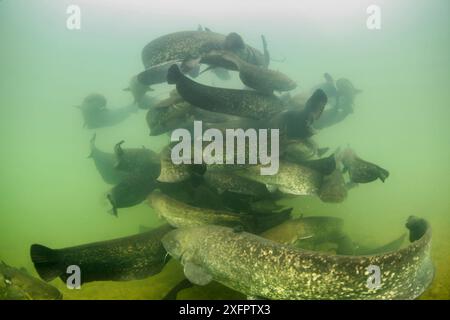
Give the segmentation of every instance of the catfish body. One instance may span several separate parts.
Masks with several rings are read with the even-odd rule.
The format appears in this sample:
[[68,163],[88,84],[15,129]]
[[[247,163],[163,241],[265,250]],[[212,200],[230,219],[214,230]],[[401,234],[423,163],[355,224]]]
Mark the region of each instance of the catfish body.
[[230,69],[235,69],[239,71],[239,76],[241,80],[245,85],[258,91],[270,94],[274,91],[287,91],[295,89],[297,85],[294,81],[282,73],[278,71],[271,70],[245,61],[235,54],[231,52],[223,51],[212,51],[203,59],[216,60],[223,60],[230,63]]
[[99,94],[91,94],[86,97],[79,108],[81,110],[84,122],[84,126],[89,129],[94,129],[106,127],[114,126],[126,120],[129,116],[137,111],[138,107],[134,105],[127,106],[115,108],[107,108],[106,102],[106,98]]
[[177,65],[173,65],[169,70],[167,79],[169,84],[176,84],[177,91],[184,100],[197,107],[210,111],[251,118],[256,119],[267,119],[283,110],[284,104],[279,98],[272,94],[266,94],[248,90],[243,90],[219,88],[203,85],[192,80],[183,75]]
[[129,174],[120,182],[112,188],[110,190],[107,195],[107,199],[108,199],[112,207],[111,212],[114,216],[118,216],[118,208],[124,208],[131,207],[139,204],[145,200],[148,195],[157,185],[156,180],[150,176],[137,173],[133,174]]
[[316,195],[322,183],[323,175],[316,170],[297,164],[285,161],[280,161],[278,173],[271,175],[260,175],[260,166],[250,166],[235,172],[238,174],[249,179],[265,184],[269,190],[277,189],[284,193],[296,195]]
[[81,282],[84,283],[95,281],[122,281],[142,279],[160,272],[167,261],[165,258],[166,252],[161,243],[161,238],[173,228],[166,224],[141,234],[105,241],[98,242],[72,247],[60,249],[51,249],[38,244],[32,244],[30,251],[31,258],[40,277],[46,281],[50,281],[57,277],[65,281],[70,274],[66,273],[67,267],[71,265],[76,265],[80,267],[81,273]]
[[58,300],[62,299],[62,294],[54,287],[28,274],[25,270],[21,270],[8,265],[2,261],[0,261],[0,300]]
[[181,31],[161,36],[153,40],[144,47],[141,54],[143,65],[147,68],[169,61],[184,61],[190,58],[201,57],[212,50],[219,50],[221,49],[232,50],[246,61],[253,64],[260,65],[265,65],[265,60],[264,55],[256,49],[244,44],[239,35],[232,33],[227,36],[213,32],[195,31]]
[[119,183],[125,177],[125,173],[117,170],[116,165],[116,157],[114,153],[105,152],[97,148],[95,144],[96,136],[95,133],[91,140],[91,151],[89,156],[94,162],[96,168],[105,183],[114,185]]
[[[415,299],[429,286],[433,278],[434,270],[430,257],[431,233],[429,226],[419,239],[411,243],[405,248],[392,252],[368,256],[342,256],[297,249],[271,241],[255,235],[244,232],[236,232],[230,228],[209,225],[175,230],[167,234],[162,241],[166,250],[183,264],[186,277],[195,284],[204,285],[213,280],[248,296],[274,299]],[[369,266],[377,266],[381,269],[382,286],[368,286]]]
[[389,176],[389,171],[386,170],[377,165],[362,159],[357,156],[354,151],[350,149],[345,149],[342,153],[341,157],[344,171],[348,171],[351,181],[355,183],[368,183],[380,179],[383,183]]
[[226,226],[241,230],[246,230],[259,233],[280,223],[286,220],[290,217],[291,210],[271,214],[259,215],[254,215],[243,213],[236,213],[225,210],[219,210],[194,206],[188,204],[177,200],[166,195],[158,191],[153,191],[149,197],[149,203],[159,215],[165,218],[171,226],[179,228],[206,225],[219,225]]

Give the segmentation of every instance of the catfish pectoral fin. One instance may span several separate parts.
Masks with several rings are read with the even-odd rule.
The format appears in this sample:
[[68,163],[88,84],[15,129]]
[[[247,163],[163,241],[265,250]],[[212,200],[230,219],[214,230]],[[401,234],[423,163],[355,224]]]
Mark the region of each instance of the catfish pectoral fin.
[[202,286],[206,285],[212,281],[212,276],[204,269],[200,266],[191,262],[186,262],[184,266],[184,273],[186,277],[191,283]]

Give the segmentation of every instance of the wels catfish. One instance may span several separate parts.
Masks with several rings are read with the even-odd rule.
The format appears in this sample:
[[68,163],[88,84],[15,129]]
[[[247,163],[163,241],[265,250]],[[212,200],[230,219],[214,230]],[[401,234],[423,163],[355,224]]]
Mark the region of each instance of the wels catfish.
[[256,49],[246,45],[240,35],[236,33],[231,33],[227,36],[212,32],[199,31],[184,31],[168,34],[160,37],[150,42],[143,48],[141,56],[144,66],[146,70],[131,79],[130,89],[136,101],[140,100],[148,90],[148,86],[157,83],[165,82],[164,74],[168,74],[166,69],[169,64],[178,64],[182,72],[194,77],[198,76],[201,63],[212,64],[214,68],[226,67],[230,65],[225,62],[217,59],[213,62],[204,59],[205,55],[212,50],[224,50],[232,52],[248,63],[260,66],[266,66],[266,59],[265,55]]
[[146,119],[148,126],[150,130],[150,136],[156,136],[168,132],[172,131],[179,128],[183,128],[188,126],[192,123],[193,119],[193,107],[188,103],[181,101],[182,102],[175,103],[163,108],[159,108],[155,107],[149,109],[147,113]]
[[321,216],[309,216],[307,217],[301,217],[289,220],[262,233],[261,237],[280,243],[295,246],[301,248],[305,248],[305,243],[310,242],[315,244],[323,242],[336,241],[344,236],[343,229],[344,222],[341,218]]
[[289,91],[295,89],[297,86],[296,82],[291,79],[287,76],[280,72],[261,67],[247,62],[241,59],[235,53],[224,51],[212,51],[206,57],[211,60],[221,59],[226,61],[233,65],[239,72],[239,76],[241,80],[246,86],[261,92],[269,94],[273,93],[273,91]]
[[217,210],[206,208],[195,207],[172,198],[159,191],[153,191],[149,197],[149,203],[158,214],[166,219],[170,225],[177,228],[194,226],[207,225],[211,224],[232,227],[238,229],[244,229],[253,232],[260,232],[276,225],[289,218],[291,210],[283,212],[271,214],[267,214],[259,216],[241,213],[239,214],[223,210]]
[[[246,61],[246,62],[261,66],[265,65],[265,58],[263,53],[245,44],[241,36],[236,33],[230,33],[227,36],[213,32],[195,31],[182,31],[165,35],[153,40],[143,48],[141,56],[144,67],[148,70],[155,66],[171,61],[177,61],[181,63],[185,72],[189,72],[196,67],[193,61],[198,60],[197,63],[204,63],[201,59],[212,50],[225,50],[233,52]],[[219,63],[218,67],[222,66]]]
[[288,140],[285,143],[283,158],[289,161],[297,163],[307,160],[316,156],[320,157],[327,152],[330,148],[319,148],[315,142],[311,139],[294,139]]
[[265,184],[269,191],[274,191],[277,189],[283,193],[297,195],[316,195],[322,183],[323,175],[317,171],[308,167],[285,161],[280,161],[278,173],[274,175],[260,175],[260,166],[250,166],[240,170],[235,170],[236,174],[261,183]]
[[358,157],[354,151],[349,148],[345,149],[340,156],[343,165],[344,171],[349,173],[350,180],[355,183],[368,183],[380,179],[383,183],[389,176],[389,171],[385,170],[379,166],[364,160]]
[[90,142],[90,147],[91,151],[89,156],[94,162],[96,168],[98,172],[101,176],[104,182],[111,185],[117,184],[124,179],[126,173],[117,170],[116,165],[116,158],[115,154],[111,153],[105,152],[97,148],[95,144],[96,138],[96,134],[94,134]]
[[17,269],[8,265],[2,261],[0,261],[0,300],[59,300],[63,297],[60,291],[52,286],[30,275],[24,270]]
[[120,182],[108,191],[107,197],[112,207],[110,213],[117,217],[119,208],[125,208],[137,205],[144,201],[148,195],[157,185],[156,181],[153,176],[137,173],[129,174]]
[[311,137],[315,132],[313,127],[313,123],[320,118],[328,99],[325,93],[321,89],[317,89],[307,101],[304,108],[300,110],[292,109],[283,111],[275,116],[272,120],[272,128],[278,128],[285,131],[288,138],[293,139],[305,139]]
[[116,144],[114,148],[114,152],[116,157],[116,161],[115,168],[120,171],[131,173],[142,173],[147,177],[151,179],[156,179],[160,172],[160,162],[159,155],[155,152],[150,149],[144,147],[140,148],[129,148],[125,149],[121,147],[125,141],[123,140]]
[[30,249],[30,255],[37,272],[43,280],[50,281],[57,277],[66,282],[70,274],[66,273],[67,267],[71,265],[78,265],[81,270],[81,282],[86,283],[94,281],[123,281],[143,279],[156,274],[160,272],[168,260],[161,242],[162,237],[173,228],[166,224],[146,232],[131,236],[60,249],[51,249],[39,244],[33,244]]
[[251,118],[256,119],[268,119],[283,110],[284,104],[279,98],[272,94],[266,94],[249,90],[243,90],[219,88],[204,85],[191,80],[182,73],[177,65],[174,65],[169,68],[167,79],[169,84],[176,84],[177,91],[184,100],[197,107],[210,111]]
[[103,95],[97,94],[91,94],[84,98],[84,99],[80,106],[78,106],[82,113],[84,121],[84,126],[89,129],[94,129],[113,126],[118,124],[126,120],[129,116],[137,111],[137,106],[133,105],[117,108],[107,108],[107,103],[106,99]]
[[203,164],[184,164],[186,163],[176,164],[174,163],[171,157],[171,145],[168,145],[161,151],[160,156],[160,173],[158,177],[157,176],[157,181],[164,183],[176,183],[186,181],[192,178],[196,179],[202,175],[203,175],[206,170],[206,166]]
[[269,192],[264,184],[242,177],[233,173],[233,171],[221,169],[213,169],[211,168],[206,171],[203,177],[207,185],[217,190],[220,194],[226,191],[245,195],[252,196],[258,198],[269,197]]
[[[214,280],[249,297],[286,300],[303,299],[414,299],[421,295],[430,284],[434,275],[434,268],[431,261],[431,229],[426,221],[410,216],[407,225],[410,231],[414,230],[415,234],[408,246],[397,251],[367,256],[353,256],[335,255],[293,248],[246,232],[239,232],[227,227],[212,225],[179,229],[170,232],[163,237],[162,241],[165,248],[172,257],[183,263],[185,276],[194,284],[205,285]],[[382,282],[381,286],[368,285],[371,273],[368,268],[377,265],[380,269]]]
[[[356,244],[343,232],[343,226],[344,222],[341,218],[321,216],[313,216],[290,219],[261,233],[260,237],[297,248],[309,250],[326,252],[331,254],[354,255],[371,255],[399,250],[404,241],[406,234],[404,234],[398,238],[382,246],[369,247]],[[169,300],[175,300],[179,291],[194,286],[189,280],[184,279],[167,294],[164,299]],[[149,227],[144,227],[146,231]]]
[[344,222],[341,218],[325,216],[310,216],[304,217],[300,217],[288,220],[260,234],[263,237],[281,244],[289,245],[298,248],[316,251],[323,251],[328,244],[328,253],[347,255],[370,255],[398,250],[403,244],[406,234],[402,235],[396,239],[380,246],[364,246],[354,242],[350,238],[343,230]]
[[339,203],[345,200],[347,196],[348,190],[347,192],[347,187],[342,173],[339,169],[335,169],[331,174],[324,176],[324,178],[318,194],[320,199],[325,202],[332,203]]

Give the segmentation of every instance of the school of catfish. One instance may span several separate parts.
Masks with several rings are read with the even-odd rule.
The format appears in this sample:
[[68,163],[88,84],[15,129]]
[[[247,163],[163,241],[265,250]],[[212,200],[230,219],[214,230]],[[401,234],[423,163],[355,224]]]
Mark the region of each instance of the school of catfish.
[[[109,108],[107,98],[99,93],[91,93],[84,98],[79,106],[84,128],[92,131],[89,156],[103,181],[111,186],[106,196],[111,206],[110,213],[118,219],[126,219],[127,208],[147,202],[149,215],[156,214],[165,222],[159,227],[142,227],[136,235],[66,248],[52,249],[37,243],[31,245],[30,257],[41,280],[34,278],[24,270],[0,264],[0,299],[62,299],[62,294],[48,283],[56,278],[67,281],[67,266],[76,265],[81,269],[81,284],[96,281],[128,281],[150,277],[162,271],[170,259],[176,259],[186,278],[165,295],[165,299],[176,299],[178,292],[192,286],[202,286],[215,281],[252,299],[416,299],[430,284],[435,272],[430,258],[431,228],[426,220],[419,217],[405,217],[406,233],[381,246],[366,247],[356,243],[343,231],[344,220],[335,217],[299,215],[294,208],[282,206],[279,201],[288,198],[317,197],[325,203],[341,203],[350,195],[353,188],[369,183],[388,183],[389,171],[380,165],[361,158],[356,151],[348,147],[332,150],[315,142],[313,136],[358,113],[357,96],[364,93],[348,79],[324,73],[323,81],[309,91],[293,94],[298,80],[270,68],[271,59],[267,39],[261,35],[261,50],[245,42],[244,36],[234,32],[223,34],[199,26],[197,30],[172,32],[151,40],[141,51],[143,71],[131,77],[127,90],[131,95],[131,105],[119,108]],[[109,150],[100,150],[96,144],[103,128],[116,126],[135,113],[144,113],[149,130],[141,134],[153,136],[168,135],[180,128],[193,132],[195,122],[202,121],[204,128],[214,128],[224,133],[230,129],[256,129],[279,130],[279,168],[275,175],[261,175],[261,164],[236,164],[174,163],[171,158],[174,142],[169,143],[159,152],[140,146],[128,146],[125,137]],[[242,84],[240,90],[208,85],[200,82],[203,73],[211,73],[222,82],[230,81],[231,73],[237,73]],[[378,265],[382,273],[383,285],[376,287],[367,286],[368,273],[367,266]],[[165,99],[157,99],[153,94],[155,84],[169,86],[172,90]],[[247,159],[251,151],[246,149],[243,156]],[[204,143],[199,145],[202,151],[209,145]]]

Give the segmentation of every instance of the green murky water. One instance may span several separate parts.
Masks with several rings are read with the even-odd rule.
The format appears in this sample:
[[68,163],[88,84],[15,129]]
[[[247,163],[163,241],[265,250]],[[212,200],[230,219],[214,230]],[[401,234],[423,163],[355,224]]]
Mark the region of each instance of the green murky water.
[[[134,234],[140,225],[152,226],[163,223],[146,203],[121,211],[118,219],[109,214],[105,194],[109,187],[101,180],[92,161],[87,158],[92,130],[83,129],[80,111],[73,107],[88,93],[99,92],[106,96],[110,107],[128,105],[132,96],[122,91],[131,76],[142,70],[140,52],[144,45],[160,35],[182,30],[195,30],[199,23],[223,34],[236,31],[252,46],[261,48],[260,35],[266,35],[272,57],[284,62],[271,61],[271,68],[284,72],[299,83],[298,92],[305,92],[321,81],[323,72],[351,79],[356,86],[365,91],[356,100],[355,112],[342,123],[319,132],[315,137],[318,144],[333,148],[349,145],[363,157],[388,169],[391,174],[386,183],[376,182],[351,190],[346,201],[341,204],[325,204],[313,197],[287,201],[300,213],[307,215],[328,215],[342,217],[352,238],[365,243],[381,243],[391,240],[403,232],[405,219],[412,214],[426,218],[433,227],[433,258],[436,274],[433,284],[423,295],[424,299],[450,299],[450,181],[450,130],[448,124],[450,117],[450,4],[447,0],[416,1],[343,1],[338,5],[333,1],[251,1],[241,4],[234,2],[180,1],[169,5],[162,1],[83,1],[5,0],[0,2],[0,134],[2,153],[0,171],[0,258],[15,266],[23,266],[35,274],[29,255],[29,244],[39,243],[58,248]],[[181,268],[172,260],[161,273],[146,280],[125,282],[98,282],[86,284],[78,291],[68,291],[59,279],[51,282],[62,290],[66,299],[159,299],[182,277]],[[118,126],[96,130],[98,146],[106,151],[123,138],[129,146],[146,146],[159,151],[168,140],[167,136],[149,137],[144,112],[140,111]],[[243,296],[217,284],[183,290],[178,298],[239,298]],[[369,4],[378,4],[382,11],[381,30],[368,30],[366,9]],[[81,7],[81,30],[68,30],[66,9],[72,3]],[[235,74],[231,82],[223,83],[210,73],[197,78],[202,83],[241,88]],[[166,85],[158,85],[152,95],[164,98],[172,88]]]

